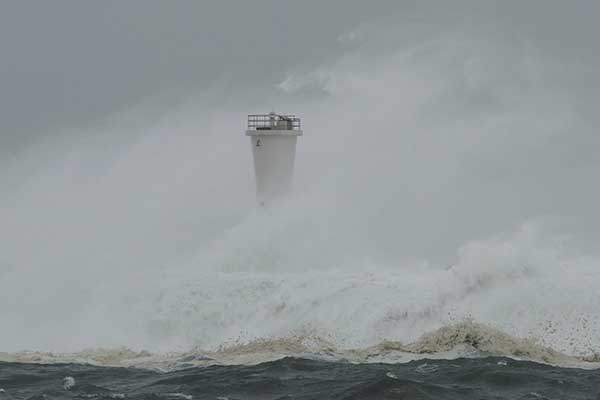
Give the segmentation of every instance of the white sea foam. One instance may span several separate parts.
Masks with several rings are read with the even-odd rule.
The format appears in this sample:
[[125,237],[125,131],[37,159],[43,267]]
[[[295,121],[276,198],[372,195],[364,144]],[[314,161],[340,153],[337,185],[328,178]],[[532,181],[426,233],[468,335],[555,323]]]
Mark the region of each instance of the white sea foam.
[[[126,326],[132,337],[124,340],[141,348],[171,350],[179,345],[181,349],[196,347],[211,350],[233,343],[243,343],[275,337],[310,336],[323,338],[342,348],[357,348],[371,346],[383,341],[413,342],[424,334],[466,318],[494,327],[517,337],[533,338],[540,344],[568,354],[580,356],[593,354],[600,348],[595,294],[600,277],[593,260],[569,258],[557,253],[556,247],[546,248],[539,244],[535,229],[528,225],[513,236],[470,243],[462,248],[457,262],[450,268],[438,269],[420,265],[409,265],[394,268],[358,263],[340,268],[315,270],[308,255],[302,260],[308,264],[303,273],[284,269],[274,270],[273,264],[252,264],[252,252],[259,248],[272,254],[263,256],[265,260],[295,266],[294,255],[268,248],[268,243],[255,244],[242,232],[233,232],[205,257],[222,268],[196,270],[192,268],[142,278],[128,277],[123,288],[116,281],[94,293],[101,308],[88,310],[86,315],[94,321],[104,314],[114,319],[102,321],[113,326]],[[240,260],[248,260],[244,270],[234,268]],[[314,243],[314,250],[319,253],[327,244]],[[224,246],[233,250],[233,254],[219,250]],[[127,309],[122,309],[122,299],[127,297]],[[139,286],[132,288],[131,281],[139,281]],[[563,276],[566,269],[570,270],[570,277]]]
[[192,400],[194,396],[186,394],[177,392],[178,393],[167,393],[163,395],[169,398],[181,398],[187,400]]
[[75,387],[76,383],[75,379],[73,378],[74,377],[68,376],[64,378],[63,379],[62,384],[63,382],[63,388],[66,390],[70,390]]
[[[74,353],[46,353],[40,352],[0,353],[0,361],[35,363],[82,363],[105,366],[132,367],[152,369],[164,371],[199,366],[242,364],[255,364],[291,356],[331,361],[342,361],[356,363],[403,363],[417,360],[452,359],[463,357],[502,356],[570,367],[587,368],[600,368],[600,360],[597,354],[585,357],[570,356],[541,345],[530,339],[518,338],[481,324],[465,321],[440,328],[423,336],[414,342],[405,344],[398,342],[386,341],[364,348],[339,348],[334,344],[318,337],[308,336],[298,336],[274,339],[260,339],[244,344],[231,344],[212,351],[205,351],[197,348],[186,352],[159,353],[137,352],[126,349],[97,349]],[[427,373],[435,370],[435,364],[424,362],[416,367],[418,372]],[[75,382],[66,377],[64,383],[66,389],[72,388]],[[498,365],[507,365],[502,360]]]

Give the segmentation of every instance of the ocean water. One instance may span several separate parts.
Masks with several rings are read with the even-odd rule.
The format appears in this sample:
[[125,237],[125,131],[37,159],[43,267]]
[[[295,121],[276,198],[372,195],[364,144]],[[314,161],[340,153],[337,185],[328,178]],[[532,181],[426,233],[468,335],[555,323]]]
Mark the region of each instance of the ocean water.
[[114,368],[67,364],[43,365],[0,363],[0,399],[203,399],[220,400],[249,399],[264,400],[287,399],[458,399],[597,399],[600,394],[600,373],[596,370],[558,368],[536,363],[496,357],[469,359],[415,361],[405,364],[356,364],[345,362],[332,362],[295,358],[287,358],[250,366],[217,366],[162,372],[129,368]]
[[[191,350],[186,352],[152,353],[145,351],[136,352],[125,348],[106,350],[99,349],[67,354],[47,352],[0,353],[0,399],[138,398],[143,399],[282,399],[286,398],[317,399],[597,399],[600,394],[600,358],[596,355],[589,357],[574,357],[472,322],[464,322],[442,328],[410,344],[386,341],[374,346],[358,349],[340,349],[316,337],[301,337],[273,340],[262,340],[220,348],[214,351]],[[498,357],[493,354],[504,354],[510,357]]]

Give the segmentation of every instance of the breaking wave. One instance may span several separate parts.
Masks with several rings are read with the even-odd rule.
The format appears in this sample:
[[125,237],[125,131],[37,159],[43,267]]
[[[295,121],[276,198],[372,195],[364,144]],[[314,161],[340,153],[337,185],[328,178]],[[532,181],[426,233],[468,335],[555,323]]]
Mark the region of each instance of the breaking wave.
[[146,351],[135,351],[126,348],[104,349],[93,349],[72,353],[30,352],[8,353],[0,353],[0,361],[34,363],[83,363],[101,366],[132,367],[166,371],[192,367],[216,365],[252,365],[288,357],[297,357],[329,361],[342,361],[354,363],[403,363],[421,359],[448,359],[499,356],[563,366],[583,368],[600,368],[600,354],[576,357],[567,355],[541,345],[530,339],[517,338],[490,327],[469,321],[465,321],[438,329],[423,336],[415,342],[404,344],[399,342],[385,341],[370,347],[351,349],[342,349],[322,338],[311,336],[296,336],[287,338],[267,339],[260,339],[244,344],[231,344],[212,351],[207,351],[197,348],[185,352],[153,353]]
[[[246,224],[240,224],[206,249],[189,265],[150,275],[122,275],[93,289],[90,303],[72,324],[62,328],[60,341],[87,351],[4,353],[0,358],[9,361],[38,362],[83,362],[104,365],[173,369],[196,365],[227,364],[253,364],[288,356],[359,362],[403,362],[421,358],[440,358],[504,356],[569,366],[596,366],[600,347],[596,296],[600,275],[591,259],[568,257],[557,252],[558,246],[544,247],[534,226],[526,226],[514,234],[471,243],[461,248],[457,262],[445,269],[419,264],[397,268],[374,266],[365,260],[339,268],[316,268],[318,261],[329,261],[323,255],[329,243],[310,242],[318,259],[302,259],[307,264],[304,273],[294,262],[294,251],[280,249],[276,236],[250,239]],[[259,221],[273,228],[284,218],[287,229],[299,222],[290,221],[288,210],[273,210],[269,215],[257,215],[245,222],[257,233]],[[253,263],[252,255],[258,248],[267,253]],[[561,278],[566,267],[577,279]],[[197,271],[199,259],[212,266]],[[108,347],[97,348],[96,343],[106,343]]]

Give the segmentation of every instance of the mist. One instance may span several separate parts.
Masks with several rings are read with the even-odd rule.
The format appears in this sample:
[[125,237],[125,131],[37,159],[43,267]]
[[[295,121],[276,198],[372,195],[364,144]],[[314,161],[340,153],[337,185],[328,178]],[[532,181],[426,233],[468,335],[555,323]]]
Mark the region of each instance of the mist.
[[[293,57],[249,85],[224,84],[223,78],[174,95],[163,87],[101,117],[50,128],[44,135],[32,134],[2,161],[0,212],[0,316],[11,328],[0,331],[0,350],[76,351],[88,347],[126,347],[165,351],[195,347],[213,348],[230,341],[304,334],[319,335],[345,346],[369,345],[385,339],[410,340],[452,321],[471,318],[571,353],[598,351],[598,328],[597,300],[600,189],[593,182],[600,171],[598,121],[592,106],[598,102],[597,60],[582,20],[578,36],[559,35],[564,45],[554,45],[552,19],[564,9],[549,2],[546,9],[500,7],[420,8],[408,3],[391,16],[352,17],[336,32],[322,32],[329,46],[298,63]],[[251,152],[245,130],[246,115],[272,111],[300,115],[305,133],[298,141],[294,195],[278,207],[263,209],[256,207]],[[243,81],[238,70],[228,72]],[[580,51],[567,44],[580,43]]]

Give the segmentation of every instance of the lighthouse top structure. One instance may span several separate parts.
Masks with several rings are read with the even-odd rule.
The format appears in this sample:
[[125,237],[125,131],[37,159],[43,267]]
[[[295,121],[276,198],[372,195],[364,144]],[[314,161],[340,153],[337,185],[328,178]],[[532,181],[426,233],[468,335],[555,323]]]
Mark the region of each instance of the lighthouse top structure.
[[283,135],[302,136],[301,123],[300,119],[294,115],[277,114],[272,112],[268,114],[254,114],[248,115],[248,125],[246,133],[249,136],[283,134]]
[[258,203],[262,206],[267,206],[290,193],[292,182],[297,138],[302,135],[300,119],[293,115],[283,115],[272,112],[268,114],[248,115],[248,123],[246,135],[250,137],[254,162]]

